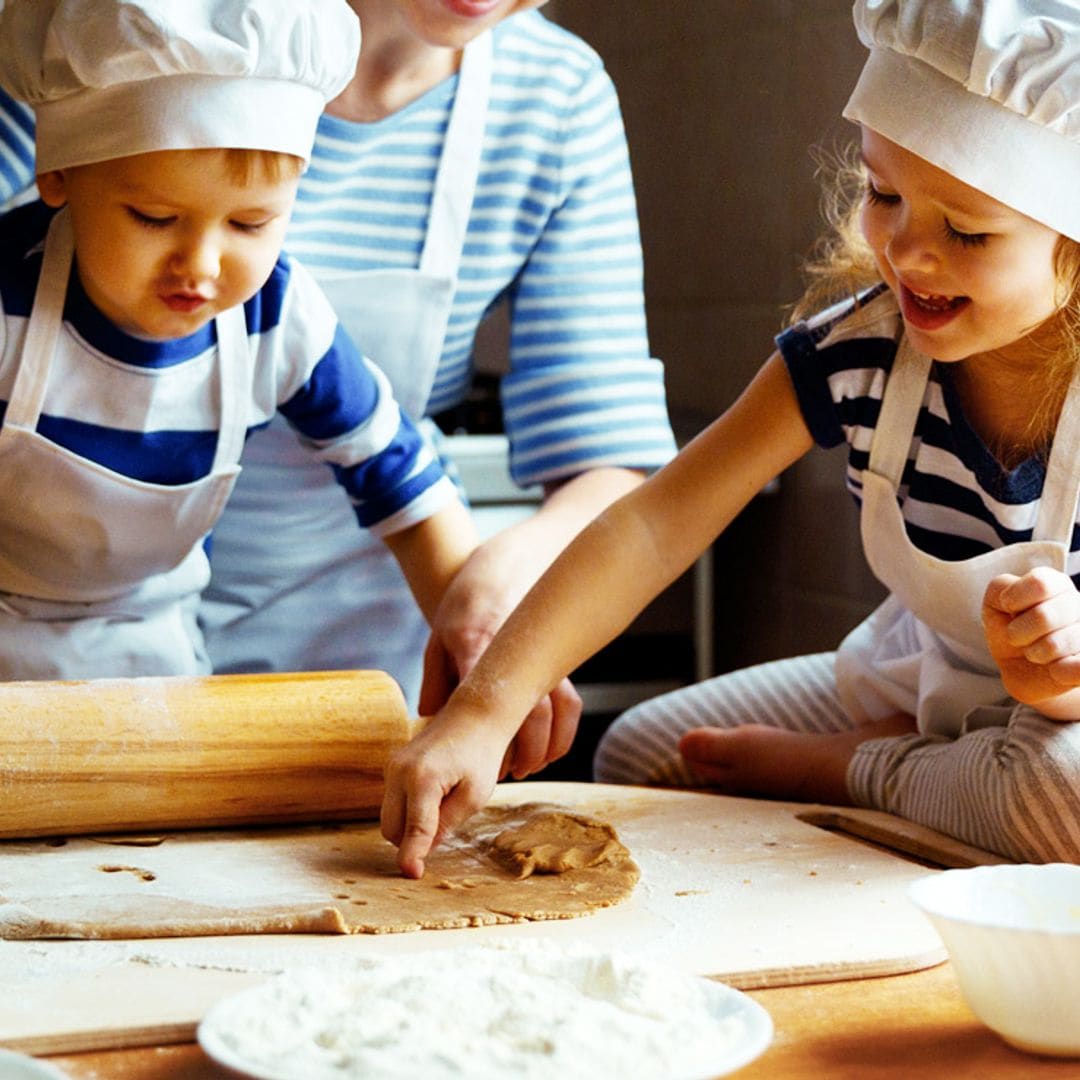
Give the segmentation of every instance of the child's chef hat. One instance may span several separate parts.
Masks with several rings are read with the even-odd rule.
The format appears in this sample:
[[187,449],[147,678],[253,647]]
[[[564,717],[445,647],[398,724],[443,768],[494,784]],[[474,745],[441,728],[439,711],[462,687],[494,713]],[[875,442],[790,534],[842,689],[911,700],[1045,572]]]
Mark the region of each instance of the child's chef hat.
[[986,194],[1072,238],[1080,241],[1080,6],[1076,0],[854,0],[854,19],[860,38],[872,51],[844,113]]
[[0,13],[0,86],[35,110],[37,166],[39,172],[158,150],[233,147],[278,151],[309,159],[318,119],[326,102],[339,93],[355,72],[360,36],[358,19],[345,0],[6,0]]

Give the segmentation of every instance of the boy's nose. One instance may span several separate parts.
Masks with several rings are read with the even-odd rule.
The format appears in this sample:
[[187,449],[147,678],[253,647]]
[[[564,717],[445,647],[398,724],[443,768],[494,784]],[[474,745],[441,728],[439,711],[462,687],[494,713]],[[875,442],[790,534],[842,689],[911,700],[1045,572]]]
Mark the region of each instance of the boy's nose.
[[219,247],[209,237],[196,237],[176,250],[173,257],[174,266],[187,276],[197,280],[217,279],[221,264],[221,253]]

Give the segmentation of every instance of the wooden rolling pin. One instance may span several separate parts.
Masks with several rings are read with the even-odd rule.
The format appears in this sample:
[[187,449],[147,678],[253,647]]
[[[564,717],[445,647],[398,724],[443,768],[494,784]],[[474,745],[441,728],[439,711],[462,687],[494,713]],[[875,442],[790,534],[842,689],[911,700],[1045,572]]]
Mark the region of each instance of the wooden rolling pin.
[[409,719],[401,690],[387,674],[375,670],[286,674],[161,677],[0,684],[0,838],[353,819],[377,817],[382,794],[384,766],[390,753],[408,741],[420,723]]

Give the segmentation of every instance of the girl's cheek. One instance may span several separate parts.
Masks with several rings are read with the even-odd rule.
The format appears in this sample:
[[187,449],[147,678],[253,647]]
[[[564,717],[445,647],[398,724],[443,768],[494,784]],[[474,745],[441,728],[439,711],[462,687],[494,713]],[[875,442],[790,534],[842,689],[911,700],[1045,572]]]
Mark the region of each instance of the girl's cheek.
[[873,253],[879,269],[889,281],[890,269],[885,254],[889,238],[889,231],[886,223],[882,222],[880,208],[864,205],[859,218],[860,232]]
[[877,208],[865,200],[859,216],[860,229],[863,237],[866,241],[876,252],[882,249],[884,245],[883,238],[883,226],[879,219],[880,214]]

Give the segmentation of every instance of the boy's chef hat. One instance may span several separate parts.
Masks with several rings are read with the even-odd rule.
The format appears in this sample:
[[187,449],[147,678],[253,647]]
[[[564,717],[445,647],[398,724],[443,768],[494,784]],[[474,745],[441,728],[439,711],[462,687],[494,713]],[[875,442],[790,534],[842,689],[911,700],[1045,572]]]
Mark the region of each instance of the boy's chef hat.
[[865,125],[978,190],[1076,240],[1080,240],[1080,4],[1075,0],[854,0],[854,17],[860,40],[872,50],[843,115]]
[[345,0],[6,0],[0,13],[0,86],[35,109],[38,172],[158,150],[233,147],[278,151],[309,159],[318,119],[326,102],[342,90],[355,72],[360,36],[358,19]]

